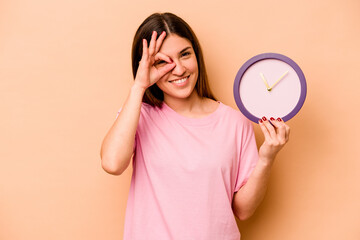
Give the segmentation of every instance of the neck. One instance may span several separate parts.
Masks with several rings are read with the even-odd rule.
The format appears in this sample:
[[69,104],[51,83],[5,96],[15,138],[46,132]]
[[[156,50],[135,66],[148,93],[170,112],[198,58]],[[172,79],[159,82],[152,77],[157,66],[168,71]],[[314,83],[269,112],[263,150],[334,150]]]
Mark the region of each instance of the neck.
[[199,111],[200,108],[201,110],[202,104],[204,99],[200,98],[196,91],[194,90],[192,94],[187,98],[182,98],[184,99],[178,98],[173,98],[165,95],[164,98],[164,102],[171,108],[175,111],[179,113],[190,113],[195,111],[195,112]]

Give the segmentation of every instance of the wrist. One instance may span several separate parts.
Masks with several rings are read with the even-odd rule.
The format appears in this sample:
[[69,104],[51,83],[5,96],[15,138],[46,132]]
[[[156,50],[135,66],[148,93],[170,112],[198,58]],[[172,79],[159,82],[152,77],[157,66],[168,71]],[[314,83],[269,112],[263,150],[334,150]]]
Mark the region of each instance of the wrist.
[[145,87],[141,86],[135,82],[131,88],[131,91],[137,93],[144,95],[143,94],[145,93],[146,89]]
[[259,164],[260,164],[264,167],[271,167],[273,165],[275,158],[275,157],[273,158],[269,157],[259,156]]

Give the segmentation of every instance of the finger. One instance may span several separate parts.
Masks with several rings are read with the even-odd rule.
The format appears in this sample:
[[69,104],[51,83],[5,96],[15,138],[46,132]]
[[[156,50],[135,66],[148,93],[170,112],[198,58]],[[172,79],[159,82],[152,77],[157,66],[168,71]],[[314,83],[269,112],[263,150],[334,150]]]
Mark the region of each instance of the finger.
[[143,39],[143,51],[141,60],[149,58],[148,57],[148,53],[147,44],[147,40],[145,39]]
[[163,77],[166,74],[173,69],[176,65],[174,62],[172,63],[170,63],[158,68],[159,78]]
[[265,140],[269,140],[271,139],[270,134],[266,127],[265,127],[264,123],[262,119],[259,120],[259,125],[264,135],[265,139]]
[[172,59],[168,56],[162,53],[158,52],[155,56],[155,58],[154,56],[155,61],[162,60],[168,63],[173,63]]
[[285,128],[285,135],[286,143],[289,139],[290,131],[290,127],[280,118],[277,118],[277,121],[283,123],[283,124]]
[[285,129],[285,136],[287,142],[289,139],[290,131],[290,127],[280,118],[278,118],[277,121],[282,122],[284,123]]
[[150,42],[149,49],[149,54],[150,56],[154,54],[155,50],[155,46],[157,33],[156,31],[153,31]]
[[158,53],[160,49],[164,39],[166,37],[166,33],[167,32],[163,31],[156,42],[155,53]]
[[287,124],[286,126],[286,141],[289,141],[290,133],[290,128]]
[[277,139],[276,133],[275,129],[266,118],[267,117],[263,117],[262,119],[265,127],[266,127],[269,133],[271,138],[273,139]]
[[[285,123],[282,121],[275,120],[272,116],[272,118],[270,118],[271,122],[275,127],[277,132],[277,137],[280,142],[285,142],[286,140],[286,132]],[[280,119],[279,117],[278,119]]]

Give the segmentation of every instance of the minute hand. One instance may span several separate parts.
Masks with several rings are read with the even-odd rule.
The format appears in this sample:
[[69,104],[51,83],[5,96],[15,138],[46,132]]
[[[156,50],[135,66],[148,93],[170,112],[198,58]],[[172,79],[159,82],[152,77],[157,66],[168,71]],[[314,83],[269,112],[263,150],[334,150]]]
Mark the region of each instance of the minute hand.
[[274,84],[270,87],[270,91],[284,76],[289,72],[287,70]]

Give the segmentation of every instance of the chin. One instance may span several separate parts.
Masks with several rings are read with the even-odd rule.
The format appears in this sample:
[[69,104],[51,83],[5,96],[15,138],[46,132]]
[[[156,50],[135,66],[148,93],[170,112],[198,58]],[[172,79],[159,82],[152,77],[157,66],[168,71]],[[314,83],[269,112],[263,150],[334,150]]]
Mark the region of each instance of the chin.
[[194,89],[191,90],[193,91],[184,92],[178,91],[180,92],[172,93],[166,93],[166,96],[167,94],[168,98],[171,98],[182,99],[182,100],[191,98],[193,94],[196,94],[196,90]]

